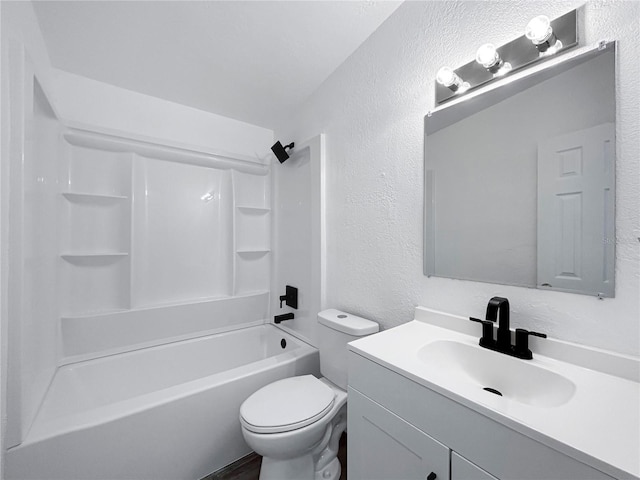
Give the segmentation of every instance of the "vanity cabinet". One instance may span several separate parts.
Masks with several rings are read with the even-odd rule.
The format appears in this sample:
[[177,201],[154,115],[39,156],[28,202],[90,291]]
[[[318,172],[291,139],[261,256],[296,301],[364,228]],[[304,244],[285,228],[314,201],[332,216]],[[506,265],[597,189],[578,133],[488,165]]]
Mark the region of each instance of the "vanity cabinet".
[[455,452],[451,451],[451,472],[450,476],[451,480],[497,480],[495,477],[467,460]]
[[355,390],[350,389],[348,399],[348,450],[349,454],[348,477],[357,479],[378,480],[400,479],[409,480],[424,480],[430,475],[432,480],[449,478],[449,449],[428,435]]
[[[594,468],[545,444],[531,438],[470,408],[354,352],[349,352],[348,448],[349,454],[348,477],[355,480],[383,479],[426,479],[432,471],[438,480],[609,480],[613,478]],[[574,452],[579,459],[580,452]]]

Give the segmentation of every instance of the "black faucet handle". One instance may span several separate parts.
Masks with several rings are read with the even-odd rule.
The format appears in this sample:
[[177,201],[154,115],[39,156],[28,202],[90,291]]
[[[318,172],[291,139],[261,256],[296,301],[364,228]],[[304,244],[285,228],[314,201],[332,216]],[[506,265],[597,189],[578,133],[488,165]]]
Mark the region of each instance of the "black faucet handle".
[[543,338],[547,338],[547,334],[527,330],[518,327],[515,331],[515,345],[514,350],[516,355],[520,358],[527,359],[533,359],[532,353],[528,346],[528,339],[529,335],[535,336]]
[[485,346],[491,345],[495,342],[493,336],[493,330],[494,322],[490,320],[483,320],[473,317],[469,317],[470,320],[482,324],[482,336],[479,342],[480,345]]
[[488,323],[492,325],[493,325],[493,322],[490,320],[485,320],[473,317],[469,317],[469,320],[479,323],[484,324]]
[[496,323],[495,322],[495,320],[487,319],[481,319],[473,317],[469,317],[469,320],[480,323],[484,324],[485,322],[489,322],[492,324]]
[[298,306],[298,289],[289,285],[286,285],[286,291],[285,295],[281,295],[279,298],[280,302],[280,307],[281,309],[284,301],[287,305],[297,310]]
[[520,335],[521,339],[526,339],[529,335],[543,338],[547,338],[547,334],[531,331],[529,331],[525,329],[519,328],[517,328],[516,331],[516,341]]
[[546,334],[532,331],[529,331],[528,334],[529,335],[535,336],[543,338],[547,338],[547,336]]

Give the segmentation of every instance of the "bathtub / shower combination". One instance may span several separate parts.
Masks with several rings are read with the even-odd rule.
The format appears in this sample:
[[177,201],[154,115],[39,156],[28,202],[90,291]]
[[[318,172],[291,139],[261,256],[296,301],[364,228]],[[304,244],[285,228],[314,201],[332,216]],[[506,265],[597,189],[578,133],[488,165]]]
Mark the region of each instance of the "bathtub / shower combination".
[[238,416],[241,403],[257,389],[278,379],[301,374],[319,374],[319,358],[317,350],[274,326],[267,324],[62,366],[57,372],[36,418],[24,442],[7,453],[7,479],[169,479],[199,479],[249,453],[250,449],[243,440]]
[[[199,147],[122,131],[128,124],[113,130],[89,124],[81,113],[71,120],[75,129],[56,117],[56,102],[49,102],[46,94],[53,86],[36,78],[36,67],[17,37],[8,62],[16,80],[10,84],[10,122],[16,131],[11,137],[11,218],[11,254],[7,360],[6,459],[4,472],[7,479],[199,479],[250,452],[242,437],[238,411],[242,401],[259,388],[275,380],[299,374],[319,374],[318,351],[274,326],[263,324],[270,316],[273,253],[286,254],[288,245],[271,245],[273,221],[270,166],[254,155],[214,154]],[[318,285],[309,284],[304,291],[320,293]],[[304,309],[312,312],[317,305],[309,303]],[[314,338],[303,328],[298,335]],[[300,322],[313,330],[314,321]]]

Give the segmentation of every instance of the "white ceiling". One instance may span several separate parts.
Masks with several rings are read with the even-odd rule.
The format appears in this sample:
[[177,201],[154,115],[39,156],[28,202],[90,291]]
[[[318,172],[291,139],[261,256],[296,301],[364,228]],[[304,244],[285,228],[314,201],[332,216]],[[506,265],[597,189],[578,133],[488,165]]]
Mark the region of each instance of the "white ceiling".
[[33,2],[52,63],[57,68],[121,87],[273,129],[287,113],[305,100],[399,5],[398,1],[236,1],[41,1]]

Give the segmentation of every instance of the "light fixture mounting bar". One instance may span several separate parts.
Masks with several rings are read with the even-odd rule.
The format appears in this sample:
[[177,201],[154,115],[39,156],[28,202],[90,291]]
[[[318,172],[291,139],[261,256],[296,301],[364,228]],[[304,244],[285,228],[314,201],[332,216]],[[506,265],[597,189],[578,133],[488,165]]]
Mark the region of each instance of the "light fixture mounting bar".
[[[511,64],[511,70],[507,75],[531,64],[551,58],[556,55],[545,56],[540,54],[538,50],[527,37],[523,35],[497,48],[498,53],[500,57]],[[558,51],[563,51],[578,45],[578,17],[577,10],[573,10],[551,21],[551,26],[555,35],[562,43],[562,48]],[[469,83],[469,87],[465,93],[481,86],[495,79],[494,75],[474,60],[454,70],[460,78]],[[439,104],[460,96],[450,89],[436,82],[436,102]]]

